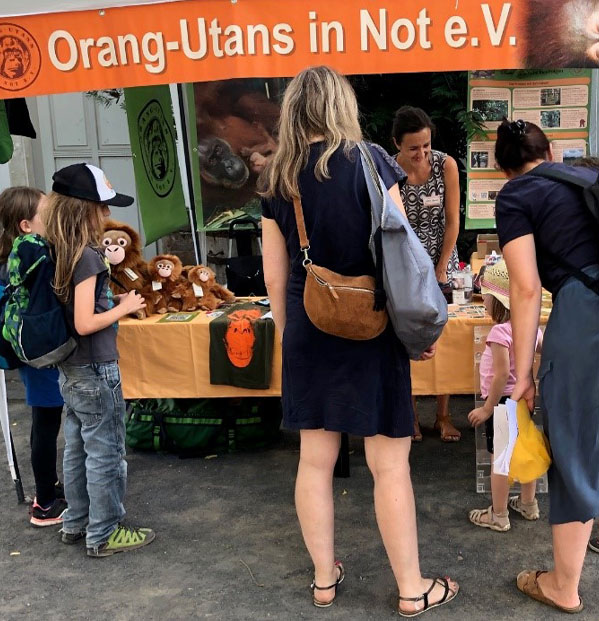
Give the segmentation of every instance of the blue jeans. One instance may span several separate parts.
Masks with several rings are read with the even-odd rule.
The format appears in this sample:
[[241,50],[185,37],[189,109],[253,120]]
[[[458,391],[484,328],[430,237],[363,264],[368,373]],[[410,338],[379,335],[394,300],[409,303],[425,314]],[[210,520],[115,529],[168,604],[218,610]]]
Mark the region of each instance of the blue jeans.
[[87,547],[97,547],[106,541],[126,513],[123,504],[126,489],[127,465],[125,459],[125,405],[122,394],[119,368],[116,361],[79,366],[64,364],[59,366],[60,374],[59,382],[61,393],[65,402],[66,415],[64,427],[65,445],[63,470],[65,491],[68,507],[63,519],[63,530],[67,533],[77,533],[85,531]]

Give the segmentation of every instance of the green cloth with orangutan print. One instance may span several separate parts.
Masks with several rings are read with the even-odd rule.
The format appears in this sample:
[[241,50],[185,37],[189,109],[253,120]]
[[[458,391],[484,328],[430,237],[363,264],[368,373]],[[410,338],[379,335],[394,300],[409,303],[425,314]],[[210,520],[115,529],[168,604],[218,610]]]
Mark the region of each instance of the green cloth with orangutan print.
[[227,308],[222,314],[210,321],[210,384],[222,384],[251,389],[266,389],[270,388],[275,328],[270,313],[267,318],[262,317],[270,312],[270,307],[250,303],[239,303]]

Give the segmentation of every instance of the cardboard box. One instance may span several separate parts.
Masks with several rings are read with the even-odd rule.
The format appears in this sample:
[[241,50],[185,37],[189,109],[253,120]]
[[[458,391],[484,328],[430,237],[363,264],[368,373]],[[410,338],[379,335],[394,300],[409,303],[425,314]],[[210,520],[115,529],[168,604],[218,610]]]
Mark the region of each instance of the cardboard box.
[[479,259],[483,259],[494,251],[498,254],[501,254],[498,238],[497,234],[477,234],[477,256]]

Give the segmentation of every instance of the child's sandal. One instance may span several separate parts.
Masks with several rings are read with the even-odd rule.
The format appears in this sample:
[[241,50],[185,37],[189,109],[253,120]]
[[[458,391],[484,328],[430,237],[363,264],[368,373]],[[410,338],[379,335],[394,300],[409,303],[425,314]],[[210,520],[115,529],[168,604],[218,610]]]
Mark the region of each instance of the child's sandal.
[[[492,506],[485,510],[474,509],[469,512],[469,519],[474,525],[490,529],[499,532],[504,532],[509,531],[511,527],[509,519],[509,513],[502,515],[494,513]],[[484,515],[487,519],[482,519]]]
[[[432,580],[432,583],[429,589],[419,597],[412,598],[399,596],[400,605],[402,601],[415,602],[424,601],[424,607],[420,610],[418,610],[407,612],[401,609],[401,604],[398,608],[399,615],[403,617],[415,617],[427,611],[447,603],[455,598],[459,591],[459,585],[457,585],[454,591],[449,585],[449,577],[437,577]],[[432,604],[429,603],[429,596],[437,584],[443,586],[445,590],[442,598],[438,601]]]
[[335,589],[334,596],[330,601],[326,602],[317,599],[314,593],[313,596],[313,602],[314,606],[321,608],[327,608],[333,605],[336,596],[337,588],[343,581],[345,577],[344,567],[340,561],[335,561],[335,568],[339,570],[339,575],[335,583],[329,586],[323,587],[316,585],[314,579],[309,587],[313,590],[313,594],[316,590],[324,590]]
[[509,497],[508,506],[510,508],[518,513],[527,520],[533,521],[539,519],[540,515],[538,503],[536,497],[531,504],[525,504],[522,502],[521,495]]

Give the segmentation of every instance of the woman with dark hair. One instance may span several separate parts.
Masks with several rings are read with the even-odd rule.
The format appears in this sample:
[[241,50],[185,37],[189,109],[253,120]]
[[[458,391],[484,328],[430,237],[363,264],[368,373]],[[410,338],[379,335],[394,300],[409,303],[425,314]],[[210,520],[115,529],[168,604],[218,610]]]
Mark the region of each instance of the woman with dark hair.
[[496,201],[497,230],[510,276],[510,295],[517,381],[511,396],[515,401],[525,397],[532,412],[534,406],[535,384],[531,373],[540,308],[542,285],[552,293],[554,306],[546,329],[541,363],[538,375],[544,427],[550,441],[553,461],[549,471],[550,512],[553,540],[554,568],[549,571],[522,571],[517,578],[518,588],[532,598],[567,612],[577,612],[583,609],[578,587],[593,522],[599,511],[599,383],[596,379],[599,343],[599,224],[584,203],[579,188],[541,176],[557,172],[576,175],[590,184],[596,182],[597,172],[553,162],[552,148],[542,130],[534,124],[519,120],[514,122],[504,121],[498,129],[495,158],[508,178]]
[[[410,224],[419,237],[434,263],[438,282],[447,283],[451,278],[451,273],[458,270],[459,265],[456,243],[459,230],[459,217],[460,195],[458,170],[456,162],[450,155],[431,149],[431,143],[435,133],[435,126],[427,114],[422,109],[404,105],[396,112],[392,132],[393,141],[398,151],[394,159],[407,175],[407,182],[401,187],[401,195]],[[442,440],[446,442],[459,441],[461,434],[452,423],[449,412],[449,395],[438,395],[437,400],[437,414],[435,428],[439,430]],[[417,413],[415,417],[413,440],[422,441]]]

